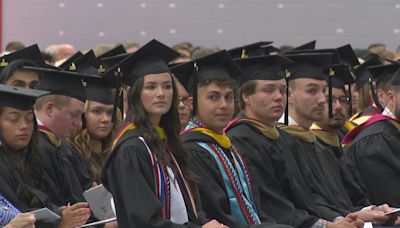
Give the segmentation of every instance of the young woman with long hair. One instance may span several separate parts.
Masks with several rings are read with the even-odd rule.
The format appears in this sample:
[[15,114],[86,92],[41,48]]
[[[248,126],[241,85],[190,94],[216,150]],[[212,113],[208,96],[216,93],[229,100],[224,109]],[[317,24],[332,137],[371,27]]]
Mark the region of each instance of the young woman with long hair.
[[[131,86],[128,95],[128,113],[125,126],[118,132],[114,141],[111,155],[105,165],[104,169],[103,183],[106,187],[113,194],[119,226],[135,228],[144,227],[150,228],[161,227],[201,227],[205,220],[199,210],[199,206],[194,196],[195,191],[193,177],[190,171],[186,152],[179,138],[180,125],[177,108],[178,104],[177,91],[173,78],[169,71],[167,63],[175,58],[178,54],[160,42],[153,40],[117,65],[123,74],[123,81]],[[202,227],[226,227],[214,220]]]

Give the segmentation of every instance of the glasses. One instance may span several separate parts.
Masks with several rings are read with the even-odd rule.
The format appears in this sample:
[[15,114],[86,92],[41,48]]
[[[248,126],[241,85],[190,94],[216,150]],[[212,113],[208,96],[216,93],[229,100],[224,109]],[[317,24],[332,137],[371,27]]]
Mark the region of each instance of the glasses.
[[[339,103],[344,104],[348,104],[350,103],[350,99],[349,98],[345,96],[335,97],[332,96],[332,103],[336,103],[334,102],[339,101]],[[326,96],[326,100],[329,101],[329,96]]]
[[188,106],[189,104],[189,97],[179,97],[178,99],[178,103],[182,102],[185,106]]

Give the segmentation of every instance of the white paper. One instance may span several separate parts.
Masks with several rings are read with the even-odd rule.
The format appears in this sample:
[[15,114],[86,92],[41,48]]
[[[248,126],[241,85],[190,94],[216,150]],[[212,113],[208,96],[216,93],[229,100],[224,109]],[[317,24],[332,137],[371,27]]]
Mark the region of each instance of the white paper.
[[100,220],[105,220],[113,218],[117,217],[116,216],[112,208],[112,196],[110,192],[108,192],[106,188],[105,188],[102,184],[97,186],[90,189],[86,190],[83,194],[91,209],[95,217]]
[[103,220],[87,224],[86,224],[80,227],[87,227],[91,226],[100,225],[105,223],[112,222],[116,220],[115,216],[114,218]]
[[372,222],[365,222],[364,224],[364,228],[373,228]]
[[42,208],[37,210],[35,210],[28,213],[34,214],[36,221],[44,222],[49,223],[56,223],[60,218],[61,217],[47,208]]

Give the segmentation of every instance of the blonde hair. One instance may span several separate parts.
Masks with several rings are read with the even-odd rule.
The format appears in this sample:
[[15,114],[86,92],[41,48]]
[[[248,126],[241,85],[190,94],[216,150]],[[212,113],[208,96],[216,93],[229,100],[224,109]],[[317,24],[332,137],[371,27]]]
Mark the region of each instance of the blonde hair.
[[370,85],[367,83],[360,88],[358,90],[359,95],[358,110],[361,111],[367,108],[372,102],[372,100],[370,92]]
[[41,111],[48,102],[53,102],[54,106],[58,109],[60,109],[65,106],[69,104],[72,98],[64,95],[58,95],[50,94],[52,95],[48,95],[38,98],[34,106],[35,110],[40,111]]
[[[93,155],[95,153],[93,148],[91,144],[91,137],[86,128],[80,127],[76,133],[72,135],[70,139],[71,143],[78,149],[81,154],[83,159],[88,166],[90,172],[92,176],[92,181],[99,183],[101,182],[101,173],[103,164],[99,164]],[[121,112],[118,108],[117,110],[115,122],[111,131],[108,136],[101,140],[102,146],[102,150],[100,154],[98,154],[101,158],[105,160],[108,156],[111,150],[112,143],[115,135],[121,126],[122,122],[122,116]],[[85,114],[88,110],[90,101],[85,102]],[[85,119],[81,120],[85,122]]]

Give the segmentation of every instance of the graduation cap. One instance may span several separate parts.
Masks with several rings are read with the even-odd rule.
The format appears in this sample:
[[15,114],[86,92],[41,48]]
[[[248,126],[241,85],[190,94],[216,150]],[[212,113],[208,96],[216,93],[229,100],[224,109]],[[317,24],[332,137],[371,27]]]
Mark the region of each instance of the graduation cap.
[[338,51],[340,55],[340,59],[341,63],[345,63],[352,67],[353,68],[358,65],[360,65],[360,63],[356,54],[350,44],[348,44],[337,48]]
[[97,58],[101,61],[100,62],[104,67],[107,71],[113,68],[115,70],[117,70],[117,64],[121,62],[121,61],[125,59],[129,56],[133,54],[131,53],[122,53],[124,54],[120,54],[113,56],[101,58]]
[[84,102],[85,102],[86,98],[86,93],[83,80],[88,79],[95,77],[100,77],[95,75],[86,75],[75,72],[62,70],[58,68],[50,66],[46,68],[42,67],[36,67],[25,66],[23,69],[42,73],[42,77],[38,84],[37,89],[50,91],[50,94],[63,95],[75,98]]
[[130,54],[116,65],[112,67],[109,71],[115,72],[118,68],[122,73],[122,81],[128,85],[132,85],[137,79],[149,74],[157,74],[161,73],[170,72],[168,67],[168,63],[180,55],[175,51],[166,45],[154,39],[153,39],[138,50],[134,53]]
[[40,50],[37,44],[35,44],[20,50],[11,53],[0,57],[0,69],[2,69],[12,62],[12,61],[21,59],[30,60],[37,64],[39,66],[44,66],[45,62],[43,58]]
[[104,69],[98,60],[95,56],[93,50],[90,50],[84,55],[75,63],[76,67],[76,72],[87,75],[94,75],[94,77],[85,77],[86,88],[87,100],[95,101],[101,103],[109,105],[114,103],[114,96],[112,91],[117,85],[116,81],[117,79],[111,75],[105,75]]
[[395,73],[394,73],[391,81],[391,85],[394,86],[400,86],[400,69],[397,69]]
[[294,62],[286,58],[276,55],[271,56],[267,56],[251,57],[244,59],[235,59],[236,63],[239,65],[243,72],[243,76],[240,80],[240,85],[242,85],[246,82],[252,80],[276,80],[285,79],[288,72],[286,68],[287,65]]
[[258,42],[242,46],[230,49],[231,50],[228,50],[229,53],[232,58],[245,58],[253,56],[265,55],[265,51],[263,49],[264,47],[273,43],[274,42],[268,41],[260,41],[262,42]]
[[329,73],[325,70],[332,65],[332,53],[301,53],[299,54],[286,54],[282,56],[289,59],[294,62],[288,66],[289,73],[286,77],[288,81],[290,81],[299,78],[309,78],[319,80],[326,80]]
[[67,59],[62,63],[58,66],[61,69],[66,70],[70,70],[71,68],[72,72],[74,70],[73,63],[77,61],[79,58],[83,56],[83,53],[79,51],[76,52],[76,53]]
[[10,86],[2,84],[0,84],[0,107],[10,107],[15,108],[21,110],[28,110],[32,109],[37,97],[39,97],[47,94],[50,92],[40,90],[30,89],[20,87]]
[[266,55],[268,55],[280,53],[281,51],[280,49],[272,45],[268,45],[270,46],[267,46],[263,48],[265,56]]
[[97,56],[98,59],[101,59],[111,57],[118,55],[127,53],[125,48],[124,48],[122,44],[119,45],[106,52],[101,55]]
[[356,81],[356,85],[358,89],[362,88],[365,84],[369,82],[371,75],[367,68],[368,67],[370,66],[381,65],[382,63],[379,58],[379,56],[375,54],[371,54],[365,58],[365,60],[362,64],[355,68],[354,75],[355,73]]
[[293,51],[306,50],[311,50],[315,49],[316,45],[316,40],[312,40],[314,41],[311,41],[296,47],[293,49],[292,49]]
[[192,94],[194,100],[192,114],[195,115],[197,114],[197,84],[202,81],[209,80],[234,80],[238,82],[243,74],[240,68],[231,57],[226,50],[223,50],[212,54],[205,57],[181,64],[171,68],[171,71],[184,87],[188,91]]

